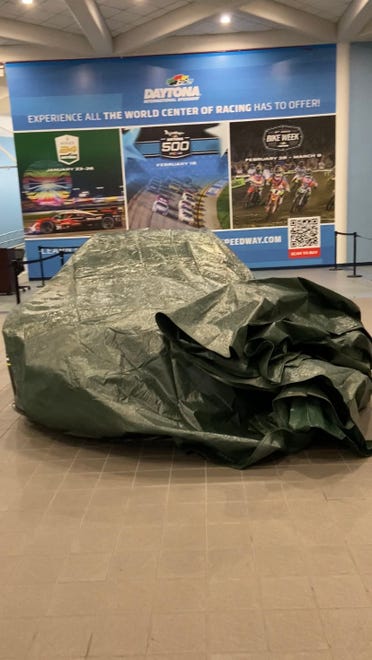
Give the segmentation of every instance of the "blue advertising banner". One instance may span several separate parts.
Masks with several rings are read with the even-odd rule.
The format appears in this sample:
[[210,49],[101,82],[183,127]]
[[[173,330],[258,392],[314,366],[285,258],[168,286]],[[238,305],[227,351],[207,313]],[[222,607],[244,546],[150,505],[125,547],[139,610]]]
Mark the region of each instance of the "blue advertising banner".
[[[16,144],[25,234],[46,243],[64,241],[63,235],[80,244],[91,232],[152,227],[215,231],[248,266],[254,268],[294,267],[330,264],[333,260],[334,240],[335,140],[335,101],[336,45],[324,45],[231,52],[42,62],[10,63],[6,66]],[[27,258],[34,258],[34,243],[27,240]],[[50,277],[58,266],[58,258],[47,270]],[[30,277],[37,277],[35,268]]]
[[[26,247],[27,260],[35,260],[35,263],[31,263],[28,267],[29,280],[38,280],[42,279],[42,272],[46,280],[53,277],[75,252],[80,246],[84,244],[89,237],[83,237],[56,239],[44,239],[40,238],[30,239],[26,239],[25,243]],[[37,260],[43,259],[42,266]]]
[[[287,227],[264,228],[260,229],[227,231],[216,231],[217,236],[236,253],[239,258],[247,265],[253,269],[278,268],[286,268],[290,267],[299,268],[306,266],[313,266],[330,265],[334,263],[334,224],[328,224],[319,225],[317,218],[311,218],[313,225],[318,225],[319,231],[309,242],[308,232],[304,233],[301,224],[297,230],[296,237],[289,238],[290,234]],[[291,242],[294,238],[294,243],[298,248],[291,248]]]
[[11,102],[14,131],[28,131],[54,129],[137,126],[231,120],[328,114],[335,112],[335,64],[336,50],[334,45],[217,53],[173,55],[87,60],[17,63],[6,64],[6,72]]

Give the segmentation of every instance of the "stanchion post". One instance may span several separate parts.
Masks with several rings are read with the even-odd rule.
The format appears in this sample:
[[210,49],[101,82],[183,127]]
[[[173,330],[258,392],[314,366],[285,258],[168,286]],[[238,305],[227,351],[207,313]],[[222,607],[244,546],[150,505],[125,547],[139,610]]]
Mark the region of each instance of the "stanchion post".
[[43,265],[42,250],[42,246],[38,246],[39,257],[40,273],[42,282],[40,286],[44,288],[45,282],[44,269]]
[[335,230],[334,233],[334,263],[333,267],[328,270],[332,270],[330,271],[338,270],[337,261],[337,237],[339,233],[339,232]]
[[64,253],[61,249],[59,252],[60,262],[60,266],[63,267],[64,265]]
[[11,265],[13,269],[14,273],[16,300],[17,304],[20,304],[21,300],[20,299],[20,290],[19,286],[18,277],[17,267],[18,265],[16,260],[12,260]]
[[353,277],[361,277],[361,275],[358,275],[356,272],[357,249],[357,232],[353,232],[353,274],[351,275],[346,276],[350,278]]

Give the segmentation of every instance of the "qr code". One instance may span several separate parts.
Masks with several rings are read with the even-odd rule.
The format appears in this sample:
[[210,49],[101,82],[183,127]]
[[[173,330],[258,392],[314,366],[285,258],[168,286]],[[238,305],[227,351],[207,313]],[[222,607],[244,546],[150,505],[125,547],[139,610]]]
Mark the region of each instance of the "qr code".
[[288,245],[289,249],[308,248],[320,248],[320,216],[313,217],[306,217],[288,218]]

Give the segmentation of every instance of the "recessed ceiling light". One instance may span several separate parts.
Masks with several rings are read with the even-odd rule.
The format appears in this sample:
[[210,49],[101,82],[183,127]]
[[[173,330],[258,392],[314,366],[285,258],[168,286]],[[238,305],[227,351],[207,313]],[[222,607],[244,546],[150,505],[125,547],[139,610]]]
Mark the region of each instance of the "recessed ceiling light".
[[30,5],[33,4],[33,0],[21,0],[22,4]]
[[222,14],[220,18],[220,23],[225,25],[230,23],[231,21],[231,16],[232,15],[224,13],[226,14]]

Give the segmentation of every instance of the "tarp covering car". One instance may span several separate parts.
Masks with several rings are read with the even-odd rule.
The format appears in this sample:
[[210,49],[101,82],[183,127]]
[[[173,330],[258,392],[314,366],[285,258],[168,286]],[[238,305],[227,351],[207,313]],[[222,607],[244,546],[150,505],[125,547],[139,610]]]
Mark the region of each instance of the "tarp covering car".
[[305,447],[313,440],[333,438],[366,456],[372,447],[360,430],[359,411],[370,401],[372,345],[370,336],[362,326],[358,307],[350,300],[302,278],[273,278],[256,280],[228,247],[211,233],[198,230],[141,230],[111,234],[98,234],[85,243],[48,284],[7,316],[3,331],[15,389],[16,406],[35,422],[67,433],[97,438],[132,438],[136,433],[172,437],[186,449],[242,469],[275,452],[290,453]]

